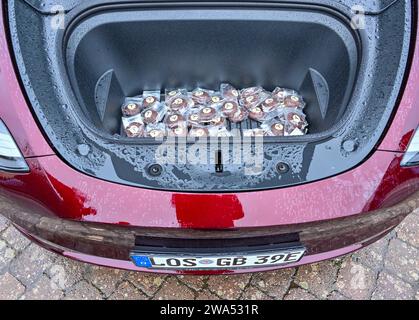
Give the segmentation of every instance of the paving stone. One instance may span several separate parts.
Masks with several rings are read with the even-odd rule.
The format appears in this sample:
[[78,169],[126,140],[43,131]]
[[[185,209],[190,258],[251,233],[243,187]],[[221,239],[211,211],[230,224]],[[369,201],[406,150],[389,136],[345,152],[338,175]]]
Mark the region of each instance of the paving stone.
[[416,211],[406,217],[397,229],[397,237],[402,240],[416,247],[417,248],[419,248],[419,211]]
[[48,275],[57,288],[64,289],[72,287],[76,283],[82,280],[85,273],[88,268],[88,265],[71,259],[59,256],[47,271]]
[[352,254],[352,260],[363,265],[368,267],[374,270],[381,270],[383,266],[384,262],[384,254],[388,246],[389,242],[388,238],[386,237],[381,239],[358,251]]
[[194,299],[194,292],[186,286],[181,284],[177,281],[176,277],[169,277],[165,283],[162,287],[156,294],[153,299],[158,300],[167,300],[171,299],[176,300],[189,300]]
[[2,238],[7,241],[8,244],[16,250],[20,251],[27,247],[31,242],[31,241],[24,236],[13,226],[9,226],[2,234]]
[[214,294],[209,291],[208,289],[205,289],[197,293],[196,298],[196,300],[220,300],[220,298]]
[[27,290],[22,299],[29,300],[57,300],[62,298],[64,294],[62,290],[57,287],[54,282],[51,281],[47,276],[43,275],[35,284],[32,288]]
[[326,298],[335,288],[334,284],[337,276],[338,268],[338,264],[335,260],[331,260],[318,263],[299,267],[294,280],[300,287],[307,290],[312,293],[318,297],[322,298]]
[[351,299],[361,300],[364,299],[368,299],[373,286],[375,282],[375,272],[369,268],[357,263],[350,258],[352,257],[346,257],[343,261],[341,267],[339,271],[337,280],[336,285],[337,289],[345,296]]
[[398,239],[394,239],[390,241],[388,251],[386,257],[385,265],[385,269],[395,274],[404,280],[413,284],[419,282],[419,250],[403,242]]
[[5,273],[4,275],[0,275],[0,300],[15,300],[19,298],[24,292],[25,291],[25,287],[14,277],[9,273]]
[[189,275],[185,276],[181,275],[182,276],[177,276],[178,280],[197,291],[200,290],[201,290],[206,287],[207,283],[208,276],[195,276]]
[[103,299],[103,297],[99,290],[97,289],[86,281],[82,280],[84,281],[79,282],[66,292],[64,300],[99,300]]
[[290,289],[286,296],[285,295],[284,300],[315,300],[316,298],[315,296],[303,289],[299,288],[292,288],[294,289]]
[[282,299],[288,289],[292,276],[295,272],[295,269],[279,269],[279,270],[254,274],[251,281],[251,284],[259,288],[264,292],[277,299]]
[[16,252],[12,248],[8,247],[5,241],[1,240],[0,241],[0,274],[8,267],[10,263],[16,255]]
[[267,295],[262,291],[258,288],[254,286],[248,286],[241,297],[241,299],[246,300],[273,300],[272,298]]
[[47,268],[51,266],[56,256],[55,254],[49,252],[44,249],[33,243],[32,243],[19,255],[14,259],[10,265],[10,272],[19,280],[25,285],[30,285],[36,282]]
[[402,300],[413,299],[415,293],[411,285],[385,272],[381,272],[378,279],[377,284],[372,296],[372,299],[381,300],[385,299],[386,300]]
[[348,300],[348,298],[347,298],[339,292],[338,291],[335,291],[331,292],[329,296],[326,298],[329,300]]
[[5,218],[1,213],[0,215],[0,232],[1,232],[7,228],[10,224],[9,220]]
[[147,273],[139,272],[129,272],[126,277],[127,280],[131,282],[131,283],[149,296],[153,296],[163,283],[166,277],[165,275],[155,275]]
[[126,276],[126,272],[118,269],[114,269],[96,266],[92,266],[89,272],[87,273],[86,280],[88,280],[103,293],[107,297],[111,295],[115,291],[116,287]]
[[251,277],[251,274],[241,274],[239,275],[230,275],[226,276],[224,275],[220,275],[214,276],[209,278],[207,283],[208,287],[211,291],[224,299],[234,300],[239,298],[244,289],[249,282]]
[[118,286],[114,292],[109,298],[109,300],[146,300],[149,298],[148,297],[138,290],[134,285],[127,281],[125,281],[118,285]]

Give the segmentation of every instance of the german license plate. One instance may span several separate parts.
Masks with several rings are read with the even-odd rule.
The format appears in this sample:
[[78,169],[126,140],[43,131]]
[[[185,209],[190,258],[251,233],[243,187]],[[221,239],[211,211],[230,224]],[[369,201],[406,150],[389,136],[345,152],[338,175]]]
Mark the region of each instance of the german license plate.
[[131,253],[130,257],[136,266],[151,269],[187,269],[191,270],[196,269],[228,269],[269,267],[298,262],[305,253],[305,248],[299,247],[297,248],[245,254],[207,255],[203,255],[155,254],[136,252]]

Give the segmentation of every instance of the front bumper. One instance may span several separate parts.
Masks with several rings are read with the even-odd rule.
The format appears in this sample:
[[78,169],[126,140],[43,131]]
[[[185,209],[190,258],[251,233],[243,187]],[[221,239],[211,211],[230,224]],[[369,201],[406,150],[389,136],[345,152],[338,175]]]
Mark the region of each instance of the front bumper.
[[[405,200],[391,207],[349,217],[325,221],[287,226],[210,231],[181,229],[144,228],[72,221],[53,217],[42,216],[31,212],[21,211],[14,203],[8,203],[1,199],[2,207],[2,212],[9,212],[8,216],[22,233],[42,246],[67,257],[86,262],[123,269],[142,271],[150,271],[149,269],[136,267],[129,259],[129,253],[134,249],[135,239],[138,235],[149,237],[163,236],[168,238],[203,239],[207,237],[216,238],[225,238],[225,242],[235,238],[243,238],[243,242],[255,235],[271,235],[299,233],[301,243],[308,248],[307,254],[298,263],[290,264],[280,267],[290,267],[332,258],[357,250],[379,239],[401,222],[403,218],[419,206],[419,190]],[[275,269],[279,267],[259,269],[250,269],[193,271],[194,274],[206,274],[239,273]],[[176,273],[180,271],[158,270],[152,272]],[[180,273],[192,273],[184,270]]]
[[[300,242],[307,248],[307,253],[298,264],[309,263],[330,258],[351,252],[371,243],[384,235],[397,225],[409,213],[419,206],[419,168],[400,168],[399,163],[403,154],[378,151],[361,166],[336,177],[310,184],[283,189],[233,194],[193,194],[166,192],[129,187],[99,180],[82,174],[67,166],[55,156],[26,159],[32,171],[28,174],[1,174],[0,179],[0,211],[7,217],[25,234],[42,245],[54,251],[78,260],[120,268],[144,271],[151,271],[136,267],[129,259],[129,252],[135,248],[135,237],[157,237],[171,239],[189,239],[222,238],[227,242],[232,239],[243,239],[243,245],[253,236],[270,236],[298,234]],[[256,270],[197,271],[193,273],[249,272]]]

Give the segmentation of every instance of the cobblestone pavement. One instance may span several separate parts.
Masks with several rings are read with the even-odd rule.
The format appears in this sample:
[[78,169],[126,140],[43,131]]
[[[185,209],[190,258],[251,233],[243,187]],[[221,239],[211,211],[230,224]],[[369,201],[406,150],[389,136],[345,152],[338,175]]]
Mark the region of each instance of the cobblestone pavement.
[[88,265],[58,256],[43,249],[26,239],[4,218],[0,215],[0,299],[362,299],[419,299],[419,209],[405,219],[401,225],[382,240],[356,253],[337,259],[291,269],[284,269],[277,271],[242,275],[222,276],[156,276],[143,273],[123,271]]

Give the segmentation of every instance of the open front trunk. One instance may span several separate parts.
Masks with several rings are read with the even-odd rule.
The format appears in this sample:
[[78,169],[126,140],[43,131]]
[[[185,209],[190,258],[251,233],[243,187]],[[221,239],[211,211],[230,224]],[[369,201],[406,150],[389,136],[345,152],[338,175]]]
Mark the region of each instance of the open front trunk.
[[[8,4],[12,43],[25,88],[41,124],[52,143],[68,163],[82,171],[99,178],[143,187],[187,191],[229,191],[267,189],[313,181],[334,175],[354,167],[368,156],[381,136],[393,110],[404,75],[409,47],[411,16],[410,0],[398,1],[389,6],[382,0],[367,8],[364,29],[353,29],[350,25],[351,9],[344,2],[318,1],[284,3],[280,1],[267,3],[175,3],[147,3],[140,1],[64,1],[64,29],[51,28],[56,17],[47,13],[55,1],[49,1],[46,6],[38,6],[36,1],[10,0]],[[260,147],[254,140],[240,142],[240,161],[236,157],[232,139],[220,141],[214,146],[205,146],[206,161],[185,161],[182,157],[196,152],[192,143],[174,146],[176,156],[168,161],[168,149],[162,149],[162,142],[151,138],[129,139],[121,135],[121,105],[126,96],[134,96],[142,91],[177,87],[217,89],[222,82],[228,82],[239,88],[261,85],[268,91],[280,86],[299,90],[307,103],[304,110],[309,124],[307,136],[266,137]],[[253,128],[258,124],[245,120],[237,129]]]
[[[306,112],[311,134],[327,133],[341,118],[345,112],[357,69],[358,48],[356,36],[340,18],[318,10],[295,10],[280,8],[275,10],[249,9],[217,9],[209,10],[180,8],[176,10],[161,10],[103,11],[79,21],[71,30],[67,47],[67,65],[72,85],[77,94],[79,104],[87,118],[98,128],[110,134],[118,134],[120,129],[120,107],[125,97],[137,95],[143,90],[149,90],[182,87],[191,90],[197,86],[216,90],[222,82],[228,82],[239,88],[259,85],[271,91],[278,85],[299,90],[307,102]],[[237,128],[252,128],[258,124],[246,121]]]

